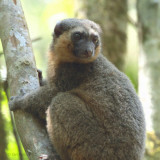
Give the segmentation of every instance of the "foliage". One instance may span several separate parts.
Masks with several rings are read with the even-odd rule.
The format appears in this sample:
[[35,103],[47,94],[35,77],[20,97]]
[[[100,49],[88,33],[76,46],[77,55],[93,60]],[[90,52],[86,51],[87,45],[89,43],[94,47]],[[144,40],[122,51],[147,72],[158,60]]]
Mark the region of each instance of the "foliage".
[[[2,102],[2,112],[4,116],[5,120],[5,128],[7,136],[7,139],[8,145],[6,149],[6,151],[7,155],[10,160],[18,160],[19,158],[19,154],[17,146],[15,139],[13,135],[13,129],[11,124],[10,113],[9,115],[8,101],[6,95],[4,91],[1,91],[4,98]],[[24,160],[28,160],[28,159],[23,149],[23,154]]]
[[131,63],[127,63],[126,67],[125,68],[125,72],[126,74],[130,79],[133,85],[137,92],[138,92],[138,66],[135,62],[130,59],[129,62]]
[[155,132],[151,131],[153,132],[148,132],[147,134],[146,149],[146,159],[149,160],[159,160],[160,158],[159,159],[160,155],[160,139],[156,136]]
[[7,137],[6,133],[5,122],[4,116],[2,112],[2,99],[3,101],[2,87],[1,74],[0,77],[0,140],[1,138],[0,145],[0,158],[6,160],[8,159],[5,151],[7,144],[6,137]]

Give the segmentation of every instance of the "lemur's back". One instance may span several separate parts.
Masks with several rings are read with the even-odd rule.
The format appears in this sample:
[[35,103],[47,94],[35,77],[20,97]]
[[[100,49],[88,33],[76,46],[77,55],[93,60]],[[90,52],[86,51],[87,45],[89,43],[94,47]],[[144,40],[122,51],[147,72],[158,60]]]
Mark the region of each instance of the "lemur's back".
[[[89,114],[88,118],[92,123],[92,118],[96,122],[89,124],[90,131],[87,132],[94,132],[92,133],[88,133],[90,137],[88,142],[87,140],[88,145],[94,145],[98,147],[101,152],[101,159],[105,160],[107,156],[112,157],[108,160],[141,160],[144,150],[145,128],[143,113],[141,104],[128,78],[124,74],[119,71],[105,58],[101,54],[95,61],[89,64],[63,64],[56,72],[56,83],[61,91],[70,93],[75,96],[79,98],[84,102],[85,106],[81,106],[82,111],[86,110]],[[88,134],[84,130],[84,136]],[[100,154],[95,154],[95,158],[98,155]],[[77,132],[79,130],[77,127]]]

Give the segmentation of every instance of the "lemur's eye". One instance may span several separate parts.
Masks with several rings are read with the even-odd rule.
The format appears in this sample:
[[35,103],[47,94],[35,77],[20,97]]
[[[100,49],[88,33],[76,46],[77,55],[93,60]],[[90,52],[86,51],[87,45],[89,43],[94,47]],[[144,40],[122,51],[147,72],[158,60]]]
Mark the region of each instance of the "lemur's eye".
[[98,36],[96,35],[94,35],[92,39],[95,44],[98,44],[99,40],[98,41]]
[[77,32],[73,34],[75,40],[80,40],[82,37],[81,33],[79,32]]

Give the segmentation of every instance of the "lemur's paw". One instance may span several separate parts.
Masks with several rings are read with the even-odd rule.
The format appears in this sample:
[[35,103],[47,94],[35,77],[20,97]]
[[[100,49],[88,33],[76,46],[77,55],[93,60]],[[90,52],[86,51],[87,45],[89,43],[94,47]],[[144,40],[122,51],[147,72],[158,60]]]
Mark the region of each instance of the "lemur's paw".
[[17,102],[19,98],[17,97],[19,96],[12,96],[10,99],[9,103],[9,107],[11,111],[17,110],[18,108]]
[[13,96],[10,98],[9,105],[11,111],[18,110],[16,109],[21,109],[23,107],[20,102],[22,98],[26,93],[24,90],[25,89],[20,89],[20,93],[19,96]]

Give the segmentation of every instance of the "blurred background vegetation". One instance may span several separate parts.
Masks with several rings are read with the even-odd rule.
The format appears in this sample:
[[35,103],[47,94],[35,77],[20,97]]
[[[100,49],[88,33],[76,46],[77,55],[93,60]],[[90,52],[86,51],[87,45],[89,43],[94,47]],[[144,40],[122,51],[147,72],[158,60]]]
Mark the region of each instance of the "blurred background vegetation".
[[[82,0],[83,1],[73,0],[35,0],[37,1],[29,0],[21,0],[30,33],[31,38],[33,42],[33,48],[37,64],[37,68],[41,69],[45,78],[46,74],[47,60],[47,51],[52,38],[52,34],[55,24],[59,21],[65,18],[77,17],[80,18],[88,18],[95,21],[101,25],[103,32],[102,36],[103,44],[103,54],[119,68],[119,69],[127,74],[131,80],[137,92],[141,92],[138,90],[140,83],[138,83],[138,75],[140,70],[139,65],[138,59],[140,54],[140,47],[145,42],[140,37],[140,41],[138,41],[138,33],[139,35],[137,12],[136,4],[136,0],[120,0],[116,1],[108,0],[92,0],[88,1]],[[11,113],[9,112],[7,94],[8,92],[6,80],[7,75],[4,57],[2,47],[0,42],[0,160],[28,160],[26,155],[21,144],[18,144],[21,149],[20,153],[14,135],[15,131],[13,129],[13,122],[11,122]],[[160,160],[160,134],[156,134],[156,130],[152,127],[148,126],[151,122],[151,118],[146,116],[147,123],[147,133],[146,148],[145,159],[150,160]],[[149,4],[152,2],[156,4],[157,1],[160,5],[160,1],[150,0],[145,0]],[[149,111],[144,107],[145,113]],[[160,71],[156,74],[160,75]],[[160,105],[157,110],[160,109]]]

